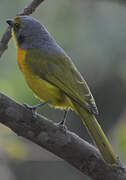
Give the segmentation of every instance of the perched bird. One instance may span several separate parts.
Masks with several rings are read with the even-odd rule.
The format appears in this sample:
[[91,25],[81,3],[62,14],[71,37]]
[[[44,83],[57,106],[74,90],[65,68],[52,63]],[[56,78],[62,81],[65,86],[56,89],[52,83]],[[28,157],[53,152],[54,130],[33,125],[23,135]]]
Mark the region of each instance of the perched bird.
[[[32,90],[38,98],[43,101],[54,107],[60,108],[66,110],[70,108],[78,114],[79,114],[82,120],[88,129],[92,137],[100,151],[105,161],[110,164],[116,164],[117,160],[115,155],[107,139],[97,121],[95,117],[98,113],[98,111],[93,97],[85,81],[79,72],[76,68],[71,59],[59,45],[55,41],[43,25],[41,25],[39,21],[29,16],[18,16],[13,19],[8,20],[7,22],[11,27],[12,31],[12,35],[15,41],[17,50],[17,60],[20,70],[21,70],[28,85]],[[65,116],[61,123],[63,126],[66,118],[66,112]],[[31,107],[31,109],[35,109],[42,104]]]

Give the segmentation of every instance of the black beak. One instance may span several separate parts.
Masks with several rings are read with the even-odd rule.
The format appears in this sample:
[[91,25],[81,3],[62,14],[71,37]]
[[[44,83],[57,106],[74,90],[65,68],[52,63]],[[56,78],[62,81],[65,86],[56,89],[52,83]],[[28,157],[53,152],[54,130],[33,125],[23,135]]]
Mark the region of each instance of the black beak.
[[13,21],[14,20],[10,19],[6,21],[10,27],[13,27]]

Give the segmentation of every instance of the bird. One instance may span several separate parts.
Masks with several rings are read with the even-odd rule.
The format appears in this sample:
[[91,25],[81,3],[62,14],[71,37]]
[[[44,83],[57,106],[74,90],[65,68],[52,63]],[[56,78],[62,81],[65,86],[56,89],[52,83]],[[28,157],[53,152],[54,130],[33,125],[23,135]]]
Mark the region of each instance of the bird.
[[[64,126],[68,110],[71,109],[80,116],[83,122],[86,126],[89,132],[102,155],[105,161],[110,164],[117,164],[117,159],[108,140],[97,121],[95,117],[99,113],[94,99],[88,86],[86,82],[72,61],[72,60],[60,46],[59,46],[51,35],[43,25],[36,19],[30,16],[17,16],[12,19],[7,20],[7,22],[11,28],[12,35],[16,46],[17,56],[17,62],[20,69],[29,87],[34,93],[38,98],[44,102],[44,104],[48,104],[53,107],[58,108],[65,110],[64,119],[58,124]],[[31,106],[26,105],[29,109],[35,110],[42,105],[42,104]]]

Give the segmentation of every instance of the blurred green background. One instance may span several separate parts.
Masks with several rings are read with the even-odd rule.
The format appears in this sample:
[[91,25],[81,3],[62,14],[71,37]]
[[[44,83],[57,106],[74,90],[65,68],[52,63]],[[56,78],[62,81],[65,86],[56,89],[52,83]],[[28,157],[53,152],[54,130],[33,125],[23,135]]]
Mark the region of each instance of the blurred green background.
[[[45,0],[33,15],[36,18],[44,25],[57,41],[71,57],[73,61],[88,83],[91,90],[94,96],[100,113],[97,118],[99,122],[108,136],[112,144],[114,149],[124,163],[126,162],[126,6],[125,1],[89,0],[65,0],[61,1],[55,0]],[[74,180],[79,179],[89,179],[67,164],[48,152],[27,140],[17,136],[10,130],[1,125],[0,128],[0,165],[1,179],[8,180],[37,179],[35,180],[46,179],[59,179],[63,180],[70,179]],[[17,65],[16,58],[16,50],[12,39],[10,40],[8,49],[3,55],[0,60],[0,91],[11,97],[21,103],[35,104],[40,101],[34,97],[31,91],[27,86],[21,73]],[[25,7],[31,0],[10,0],[0,0],[0,38],[7,27],[6,20],[13,17]],[[68,129],[76,133],[87,141],[92,142],[88,134],[79,117],[72,112],[70,112],[67,122]],[[38,112],[57,122],[62,119],[61,115],[62,111],[45,106]]]

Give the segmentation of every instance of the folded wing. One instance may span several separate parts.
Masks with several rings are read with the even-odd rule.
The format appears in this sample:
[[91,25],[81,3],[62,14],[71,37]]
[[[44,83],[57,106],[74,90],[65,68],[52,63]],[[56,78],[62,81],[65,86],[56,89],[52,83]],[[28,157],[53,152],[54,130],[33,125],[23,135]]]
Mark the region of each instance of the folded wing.
[[89,112],[94,114],[98,114],[98,111],[93,97],[85,81],[82,77],[81,75],[73,64],[69,57],[64,53],[62,53],[56,52],[50,55],[43,54],[40,50],[32,49],[33,50],[28,50],[26,56],[26,63],[31,70],[32,71],[38,76],[55,86],[62,90],[66,95],[89,111]]

